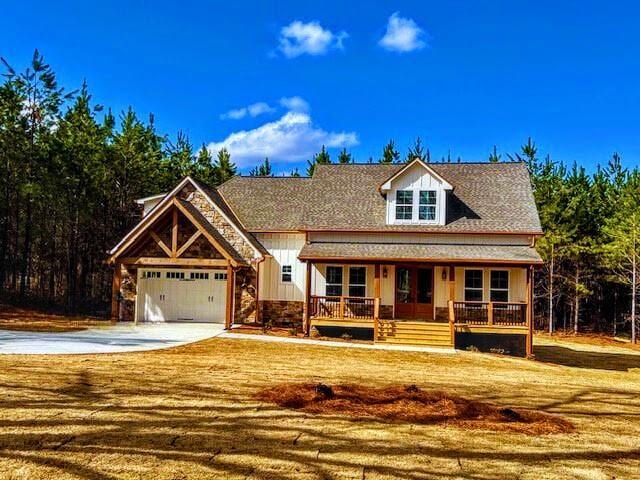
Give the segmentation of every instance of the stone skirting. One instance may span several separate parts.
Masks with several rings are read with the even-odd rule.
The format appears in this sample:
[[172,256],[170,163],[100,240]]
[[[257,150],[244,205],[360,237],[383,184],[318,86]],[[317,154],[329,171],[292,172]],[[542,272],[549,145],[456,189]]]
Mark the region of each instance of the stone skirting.
[[448,307],[436,307],[435,310],[435,320],[438,322],[448,322],[449,320],[448,315],[449,317],[449,312]]
[[302,322],[304,306],[304,302],[300,301],[263,300],[259,300],[260,310],[260,314],[262,321],[266,324],[270,323],[275,326],[301,326]]
[[380,319],[392,319],[393,317],[393,312],[394,308],[393,305],[380,305],[379,310],[379,315]]

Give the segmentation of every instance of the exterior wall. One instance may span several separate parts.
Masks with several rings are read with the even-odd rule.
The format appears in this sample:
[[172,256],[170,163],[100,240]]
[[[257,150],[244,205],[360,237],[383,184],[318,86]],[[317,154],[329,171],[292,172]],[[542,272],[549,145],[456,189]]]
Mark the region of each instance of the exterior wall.
[[235,276],[234,299],[234,314],[233,323],[251,323],[257,321],[257,277],[256,272],[252,267],[242,268],[237,270]]
[[[298,261],[298,256],[305,243],[305,235],[292,233],[263,233],[255,235],[257,239],[267,250],[273,258],[267,258],[260,264],[259,299],[264,300],[276,300],[304,302],[306,263]],[[283,283],[281,279],[281,265],[290,265],[292,269],[292,283]]]
[[[420,164],[414,164],[391,182],[391,188],[387,194],[387,224],[397,224],[414,223],[444,225],[446,218],[446,191],[443,187],[443,183],[428,172]],[[435,221],[422,221],[396,220],[395,215],[396,193],[399,190],[414,190],[415,193],[420,190],[435,190],[437,193],[437,200],[436,217]],[[417,211],[418,201],[417,194],[414,193],[414,212]]]
[[125,321],[134,321],[136,313],[137,274],[137,268],[129,266],[127,268],[125,265],[121,266],[120,303],[118,320]]
[[142,203],[143,207],[142,217],[143,215],[143,217],[147,215],[158,203],[163,200],[164,196],[165,195],[161,196],[158,196],[160,197],[150,199]]
[[229,223],[219,212],[199,191],[195,190],[188,195],[186,199],[188,201],[200,211],[203,215],[218,231],[245,260],[249,262],[255,258],[255,250],[248,241],[246,241],[236,228]]
[[455,274],[456,278],[455,297],[455,301],[464,301],[464,273],[465,269],[483,269],[483,301],[488,302],[490,298],[490,270],[509,270],[509,302],[527,302],[526,293],[526,268],[505,268],[497,266],[495,267],[455,267]]
[[304,306],[304,302],[300,301],[266,300],[259,300],[261,320],[265,323],[270,323],[277,326],[302,326],[302,322]]

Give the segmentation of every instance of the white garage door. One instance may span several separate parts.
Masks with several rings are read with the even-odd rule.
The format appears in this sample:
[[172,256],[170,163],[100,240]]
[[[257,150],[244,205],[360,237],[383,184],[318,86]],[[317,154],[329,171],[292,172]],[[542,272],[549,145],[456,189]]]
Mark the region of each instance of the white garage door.
[[155,269],[151,268],[138,270],[137,305],[136,304],[138,321],[155,322],[182,321],[224,323],[225,317],[225,309],[227,276],[226,271],[220,270]]

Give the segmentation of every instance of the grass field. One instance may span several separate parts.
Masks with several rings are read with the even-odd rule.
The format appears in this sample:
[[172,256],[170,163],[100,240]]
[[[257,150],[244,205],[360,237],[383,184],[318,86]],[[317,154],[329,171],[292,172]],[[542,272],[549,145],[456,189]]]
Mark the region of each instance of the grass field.
[[[640,479],[640,355],[630,350],[573,344],[546,338],[535,348],[540,362],[465,352],[451,355],[366,350],[267,343],[246,340],[214,339],[184,347],[147,353],[64,356],[0,356],[0,479],[114,479],[119,478],[188,479],[197,478],[318,479],[322,478],[489,479]],[[254,400],[256,392],[276,382],[353,383],[379,387],[396,384],[416,384],[425,389],[445,390],[468,398],[516,408],[533,408],[565,417],[577,427],[575,433],[534,436],[515,433],[470,430],[450,425],[417,425],[319,415],[284,409]]]
[[107,326],[111,323],[107,320],[92,317],[56,315],[49,313],[44,313],[31,309],[23,308],[0,304],[0,329],[11,330],[41,332],[62,332],[81,331],[91,327],[102,326]]

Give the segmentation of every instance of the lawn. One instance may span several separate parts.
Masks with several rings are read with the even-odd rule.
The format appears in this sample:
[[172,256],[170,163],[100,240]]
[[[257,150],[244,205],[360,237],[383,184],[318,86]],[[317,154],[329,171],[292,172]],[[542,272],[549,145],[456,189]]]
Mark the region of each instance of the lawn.
[[44,313],[36,310],[0,304],[0,329],[39,332],[62,332],[81,331],[91,327],[102,326],[110,325],[110,321],[93,317],[57,315],[49,313]]
[[[63,356],[0,356],[0,478],[21,479],[79,478],[96,479],[290,478],[523,479],[640,479],[640,354],[627,350],[574,344],[545,338],[536,350],[541,362],[466,352],[446,355],[277,344],[235,339],[214,339],[183,347],[146,353]],[[255,400],[256,392],[279,382],[353,383],[376,387],[409,383],[511,408],[532,408],[561,416],[576,425],[573,433],[536,436],[502,431],[469,430],[455,425],[388,423],[371,419],[351,419],[342,415],[320,415],[282,408]]]

